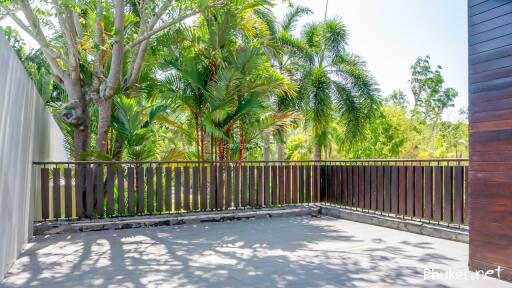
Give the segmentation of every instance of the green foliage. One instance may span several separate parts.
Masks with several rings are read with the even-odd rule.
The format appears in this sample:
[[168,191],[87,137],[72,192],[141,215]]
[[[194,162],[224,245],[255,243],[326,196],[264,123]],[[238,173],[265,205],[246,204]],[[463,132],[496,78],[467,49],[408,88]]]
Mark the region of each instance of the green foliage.
[[435,69],[431,68],[430,59],[428,55],[425,57],[418,57],[416,61],[411,67],[411,80],[409,81],[414,100],[413,114],[417,115],[429,123],[433,123],[434,125],[441,120],[442,114],[446,108],[453,107],[454,99],[458,96],[458,92],[452,88],[444,88],[444,78],[441,73],[442,67],[438,65]]
[[310,127],[313,140],[316,146],[317,153],[321,150],[327,151],[330,142],[334,140],[331,127],[335,121],[341,125],[343,129],[342,141],[349,143],[355,141],[363,134],[368,123],[372,120],[380,105],[379,92],[376,82],[367,70],[365,62],[358,56],[347,52],[345,47],[347,43],[347,31],[342,22],[336,19],[329,19],[322,22],[309,23],[303,32],[303,39],[309,55],[311,55],[311,61],[304,63],[304,70],[299,81],[300,88],[299,105],[306,118],[306,127]]
[[[118,86],[114,96],[107,156],[91,150],[81,155],[85,159],[173,160],[184,159],[262,159],[264,155],[276,155],[280,147],[284,147],[286,160],[305,160],[320,156],[325,159],[459,157],[467,156],[468,128],[466,111],[461,111],[461,119],[456,122],[442,121],[443,111],[452,106],[458,93],[455,89],[446,87],[441,66],[432,66],[430,56],[419,57],[411,67],[410,91],[415,101],[409,104],[406,91],[396,90],[387,97],[381,98],[377,83],[366,67],[365,60],[347,50],[348,30],[340,19],[328,19],[298,27],[299,19],[312,13],[308,8],[292,5],[282,19],[278,19],[271,13],[272,1],[258,0],[231,0],[211,8],[151,39],[142,70],[134,87],[128,90]],[[67,148],[73,156],[73,128],[63,120],[62,110],[69,97],[53,80],[48,64],[40,51],[29,51],[23,40],[14,29],[7,27],[2,30],[35,83],[43,100],[54,116],[65,135]],[[95,22],[95,4],[85,0],[79,7],[70,0],[61,4],[79,12],[83,36],[80,46],[81,80],[91,86],[96,64],[90,59],[101,50],[109,56],[113,45],[113,17],[107,13],[104,20],[107,42],[100,46],[94,37]],[[128,42],[137,39],[142,13],[153,13],[158,4],[148,1],[145,10],[140,10],[137,1],[127,1],[125,37]],[[42,25],[55,33],[49,37],[60,50],[65,46],[64,37],[46,20],[57,11],[40,11]],[[175,1],[169,13],[179,13],[179,9],[207,6],[211,1]],[[94,138],[97,127],[98,108],[91,104],[91,131]],[[125,55],[122,75],[127,75],[132,59]],[[108,11],[112,10],[111,4],[104,2]]]

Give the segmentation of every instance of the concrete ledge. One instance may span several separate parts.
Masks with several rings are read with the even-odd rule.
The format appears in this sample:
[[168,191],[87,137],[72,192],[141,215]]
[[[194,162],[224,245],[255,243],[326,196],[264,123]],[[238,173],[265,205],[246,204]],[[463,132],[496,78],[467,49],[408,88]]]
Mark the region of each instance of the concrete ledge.
[[297,207],[274,208],[256,209],[232,210],[223,211],[203,212],[145,216],[127,217],[74,221],[66,221],[44,222],[34,224],[34,236],[39,235],[49,235],[65,233],[69,233],[93,231],[113,230],[161,226],[167,226],[198,223],[201,222],[214,222],[237,221],[252,219],[278,217],[288,217],[310,215],[318,215],[320,211],[319,206],[301,206]]
[[429,223],[398,218],[390,216],[371,214],[359,211],[330,206],[320,205],[320,214],[331,217],[384,227],[438,238],[465,243],[469,242],[468,230],[463,228],[451,227]]
[[66,221],[44,222],[34,224],[34,235],[47,235],[94,231],[128,229],[135,228],[191,224],[203,222],[220,222],[279,217],[288,217],[310,215],[325,216],[369,224],[449,240],[468,243],[468,230],[463,228],[451,227],[382,215],[372,214],[354,210],[324,205],[316,205],[312,206],[296,206],[276,208],[250,209],[204,212],[194,212],[190,213],[126,217],[73,221]]

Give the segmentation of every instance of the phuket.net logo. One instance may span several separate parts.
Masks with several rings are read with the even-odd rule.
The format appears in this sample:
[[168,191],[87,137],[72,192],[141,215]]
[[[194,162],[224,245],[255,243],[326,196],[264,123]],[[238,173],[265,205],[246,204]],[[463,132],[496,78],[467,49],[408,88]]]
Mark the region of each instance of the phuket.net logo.
[[500,265],[496,269],[468,271],[469,270],[462,271],[452,270],[450,269],[446,270],[430,268],[424,268],[423,276],[424,280],[476,280],[481,279],[496,278],[500,279],[500,272],[504,270]]

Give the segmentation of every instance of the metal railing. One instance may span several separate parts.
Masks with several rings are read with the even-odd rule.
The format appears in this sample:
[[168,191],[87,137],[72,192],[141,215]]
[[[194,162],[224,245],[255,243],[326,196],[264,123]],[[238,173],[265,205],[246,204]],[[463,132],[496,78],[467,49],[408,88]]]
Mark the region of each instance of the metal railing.
[[126,216],[249,208],[274,207],[320,203],[343,206],[361,210],[452,224],[463,224],[467,222],[466,208],[467,180],[467,159],[401,159],[374,160],[274,161],[86,161],[64,162],[33,162],[40,172],[40,215],[36,215],[36,220],[102,218]]

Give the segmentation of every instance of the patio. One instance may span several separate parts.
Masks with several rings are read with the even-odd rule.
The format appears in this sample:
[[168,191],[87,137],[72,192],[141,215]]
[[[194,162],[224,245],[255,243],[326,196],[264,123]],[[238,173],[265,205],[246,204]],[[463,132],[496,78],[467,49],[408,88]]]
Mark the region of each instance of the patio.
[[[301,287],[430,287],[434,286],[451,287],[512,287],[510,283],[493,279],[467,280],[423,280],[424,268],[456,271],[467,271],[468,253],[467,244],[450,241],[354,222],[325,217],[318,218],[305,216],[238,221],[234,222],[190,224],[166,227],[79,233],[40,237],[29,244],[1,283],[0,287],[141,287]],[[468,277],[474,277],[475,273],[467,272]]]

